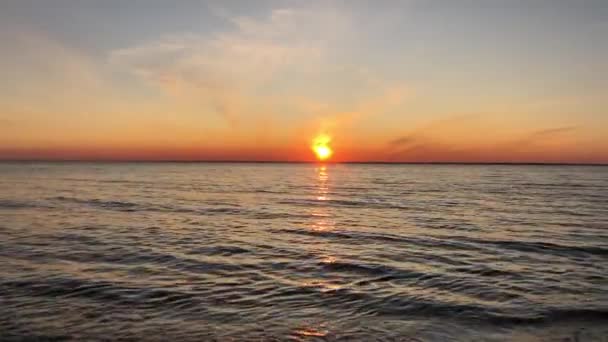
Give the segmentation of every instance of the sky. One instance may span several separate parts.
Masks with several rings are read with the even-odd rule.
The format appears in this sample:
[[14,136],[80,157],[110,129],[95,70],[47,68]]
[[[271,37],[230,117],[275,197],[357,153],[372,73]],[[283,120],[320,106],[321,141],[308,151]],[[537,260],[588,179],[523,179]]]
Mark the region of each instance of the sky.
[[608,163],[608,0],[521,0],[283,1],[47,0],[3,0],[0,4],[0,159],[165,160],[314,161],[310,145],[318,135],[330,136],[335,161]]

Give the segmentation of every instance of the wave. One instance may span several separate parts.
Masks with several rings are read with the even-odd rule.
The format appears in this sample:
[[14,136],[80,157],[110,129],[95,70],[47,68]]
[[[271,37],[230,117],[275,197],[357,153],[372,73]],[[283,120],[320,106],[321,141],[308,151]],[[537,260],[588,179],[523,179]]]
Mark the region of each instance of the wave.
[[248,249],[243,248],[236,246],[227,246],[223,245],[221,246],[217,246],[199,247],[191,250],[186,253],[191,254],[196,254],[209,255],[211,256],[216,255],[227,256],[239,254],[251,253],[252,251]]
[[120,211],[132,211],[141,210],[142,206],[132,202],[113,200],[89,199],[82,199],[70,197],[58,196],[56,197],[50,198],[50,200],[68,202],[86,205],[99,208]]
[[408,209],[407,207],[397,204],[385,202],[369,200],[369,201],[346,200],[334,199],[316,200],[318,199],[291,199],[287,200],[283,200],[277,201],[278,204],[293,205],[297,206],[312,207],[359,207],[364,208],[387,209]]
[[138,288],[121,286],[115,283],[62,277],[54,277],[45,279],[11,280],[0,282],[0,293],[16,291],[29,296],[62,297],[82,297],[101,300],[114,301],[126,304],[137,304],[131,295],[136,295],[138,292]]
[[608,248],[596,246],[561,245],[556,243],[544,242],[513,241],[468,238],[459,240],[482,245],[490,245],[498,247],[502,249],[508,249],[526,252],[531,252],[543,254],[550,253],[564,255],[582,254],[604,256],[608,255]]
[[479,239],[470,237],[456,236],[447,239],[442,239],[431,237],[419,237],[349,231],[320,231],[305,229],[277,229],[276,232],[329,238],[341,240],[357,240],[357,243],[366,243],[370,241],[396,243],[405,243],[418,246],[453,249],[465,250],[488,251],[488,247],[497,247],[501,249],[514,250],[525,252],[531,252],[544,254],[551,253],[565,255],[573,255],[578,254],[604,256],[608,255],[608,248],[593,246],[562,245],[548,242],[537,242],[515,241],[484,239]]
[[406,236],[383,233],[385,234],[355,231],[337,230],[327,231],[304,229],[275,229],[274,232],[281,233],[285,233],[327,238],[340,242],[351,244],[367,244],[371,242],[378,242],[402,245],[406,245],[424,247],[442,248],[467,251],[474,250],[482,250],[483,248],[469,243],[465,243],[461,241],[435,238],[427,236],[423,237]]
[[291,286],[261,286],[264,290],[250,288],[251,293],[257,295],[257,300],[253,303],[246,299],[247,293],[241,293],[235,297],[243,288],[218,290],[208,289],[203,292],[184,291],[175,289],[145,288],[107,281],[95,281],[72,277],[50,277],[45,279],[5,280],[0,283],[0,294],[16,296],[16,292],[22,296],[60,298],[66,299],[81,298],[110,303],[116,305],[148,309],[154,307],[165,310],[203,310],[209,304],[218,304],[244,306],[275,305],[279,308],[289,303],[290,307],[298,303],[295,298],[308,298],[308,302],[336,308],[350,308],[359,313],[370,316],[429,317],[447,317],[458,320],[470,320],[503,325],[529,325],[544,324],[568,321],[608,321],[608,310],[591,308],[569,308],[543,307],[517,313],[512,309],[503,309],[475,304],[468,304],[430,300],[416,296],[398,295],[380,295],[347,288],[338,288],[327,292],[321,285]]
[[608,322],[608,310],[602,309],[556,308],[536,308],[516,313],[512,310],[503,310],[471,304],[458,304],[432,301],[416,298],[393,297],[387,300],[385,305],[379,305],[373,304],[365,305],[360,309],[366,312],[384,316],[395,316],[446,317],[462,321],[477,321],[502,326],[525,325],[539,325],[560,323],[570,321],[582,322],[597,321]]
[[324,271],[337,272],[346,272],[359,274],[365,276],[386,276],[391,275],[392,279],[403,278],[421,278],[424,274],[416,272],[409,272],[385,265],[342,262],[321,262],[319,264]]
[[245,216],[255,219],[266,220],[292,218],[311,218],[310,214],[300,214],[285,212],[275,212],[244,208],[238,204],[221,201],[208,201],[204,202],[207,206],[203,207],[199,205],[169,206],[171,205],[158,205],[147,203],[140,203],[125,201],[93,199],[83,199],[59,196],[51,198],[49,200],[74,203],[100,209],[122,212],[156,212],[201,215],[207,216],[212,215]]
[[51,206],[38,202],[32,202],[8,200],[4,200],[0,199],[0,209],[6,209],[10,210],[19,209],[44,208],[52,208]]

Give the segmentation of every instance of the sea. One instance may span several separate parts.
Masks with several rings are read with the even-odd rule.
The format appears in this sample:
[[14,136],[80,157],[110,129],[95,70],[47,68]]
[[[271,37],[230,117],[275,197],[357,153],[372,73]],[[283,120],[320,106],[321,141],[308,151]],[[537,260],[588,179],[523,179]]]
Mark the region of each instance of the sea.
[[0,167],[0,341],[608,341],[608,167],[565,165],[459,165],[256,163],[1,162]]

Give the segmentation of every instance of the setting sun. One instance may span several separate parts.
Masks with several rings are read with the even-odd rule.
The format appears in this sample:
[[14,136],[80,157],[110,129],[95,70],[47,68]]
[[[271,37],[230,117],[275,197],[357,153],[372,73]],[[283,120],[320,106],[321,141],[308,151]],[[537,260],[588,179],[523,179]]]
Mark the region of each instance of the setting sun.
[[332,156],[333,152],[329,145],[331,138],[327,135],[322,134],[318,136],[313,139],[312,148],[313,151],[316,155],[317,159],[322,161],[328,159]]

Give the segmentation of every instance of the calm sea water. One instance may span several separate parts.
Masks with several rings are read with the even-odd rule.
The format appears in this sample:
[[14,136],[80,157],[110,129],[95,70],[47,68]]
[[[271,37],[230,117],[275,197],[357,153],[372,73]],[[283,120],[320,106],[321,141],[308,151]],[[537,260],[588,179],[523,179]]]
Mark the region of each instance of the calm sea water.
[[0,163],[0,339],[9,340],[260,340],[537,341],[608,341],[608,167],[550,166],[319,165],[309,164],[147,163]]

